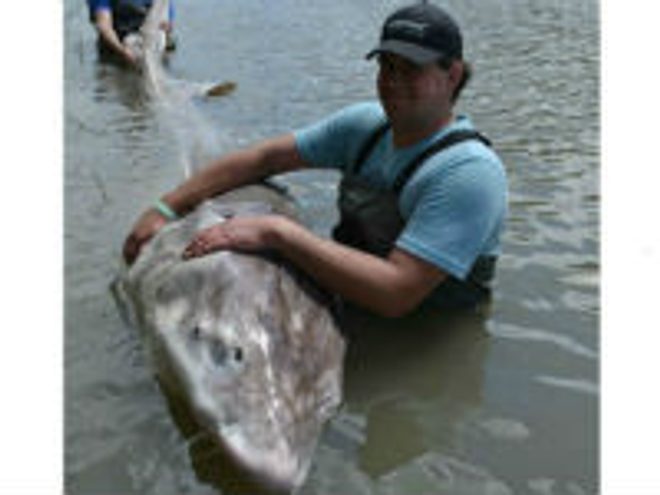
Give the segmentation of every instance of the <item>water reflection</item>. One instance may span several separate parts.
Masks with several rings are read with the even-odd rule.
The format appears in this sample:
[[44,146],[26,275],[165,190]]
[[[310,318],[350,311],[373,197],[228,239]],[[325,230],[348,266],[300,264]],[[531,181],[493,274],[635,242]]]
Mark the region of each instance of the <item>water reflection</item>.
[[[356,493],[363,487],[366,494],[379,485],[381,489],[398,487],[398,472],[421,462],[437,464],[437,457],[460,450],[460,437],[471,417],[480,409],[483,398],[484,368],[489,353],[490,339],[484,327],[491,311],[486,307],[474,312],[440,313],[436,310],[426,309],[412,316],[396,320],[386,320],[352,309],[345,315],[344,325],[349,341],[345,372],[345,407],[343,413],[331,424],[323,438],[316,468],[312,473],[308,489],[313,494],[312,486],[319,490]],[[440,480],[429,470],[424,477],[429,486],[438,486]]]
[[141,74],[137,70],[132,70],[104,60],[100,56],[96,62],[94,74],[93,100],[95,104],[101,105],[112,111],[106,115],[108,128],[123,135],[133,135],[147,130],[153,121],[153,115],[150,110],[149,97],[143,83]]

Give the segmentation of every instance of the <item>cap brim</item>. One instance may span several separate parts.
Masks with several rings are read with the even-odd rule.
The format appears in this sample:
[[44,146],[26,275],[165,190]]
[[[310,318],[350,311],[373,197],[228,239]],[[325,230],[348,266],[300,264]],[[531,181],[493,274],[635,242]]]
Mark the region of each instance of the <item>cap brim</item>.
[[366,59],[371,59],[376,55],[382,53],[393,53],[403,57],[418,65],[426,65],[437,61],[443,58],[443,54],[437,51],[421,47],[415,44],[399,40],[384,40],[374,49],[366,55]]

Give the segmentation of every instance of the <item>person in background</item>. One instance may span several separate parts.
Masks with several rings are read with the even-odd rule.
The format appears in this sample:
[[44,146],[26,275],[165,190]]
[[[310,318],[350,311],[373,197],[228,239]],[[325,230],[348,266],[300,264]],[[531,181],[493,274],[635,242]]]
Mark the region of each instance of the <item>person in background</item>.
[[274,250],[312,277],[321,287],[358,306],[387,317],[399,317],[426,303],[445,308],[472,308],[489,298],[507,207],[507,181],[504,166],[486,139],[477,132],[468,117],[454,113],[454,105],[470,76],[470,67],[463,59],[463,43],[459,26],[445,11],[427,2],[400,8],[385,20],[378,46],[366,56],[378,62],[377,90],[380,100],[353,104],[310,126],[223,156],[156,201],[138,220],[124,243],[124,258],[131,264],[147,241],[169,221],[186,214],[205,199],[276,174],[313,167],[336,168],[344,174],[339,192],[340,219],[331,239],[319,236],[291,219],[276,215],[234,217],[199,232],[181,256],[188,258],[226,249],[246,251]]
[[[87,0],[90,20],[96,27],[98,34],[98,45],[100,53],[132,65],[136,64],[136,56],[124,41],[127,35],[139,31],[154,0]],[[174,3],[170,0],[169,7],[168,20],[160,26],[166,33],[166,50],[175,50],[175,42],[173,32],[174,10]]]

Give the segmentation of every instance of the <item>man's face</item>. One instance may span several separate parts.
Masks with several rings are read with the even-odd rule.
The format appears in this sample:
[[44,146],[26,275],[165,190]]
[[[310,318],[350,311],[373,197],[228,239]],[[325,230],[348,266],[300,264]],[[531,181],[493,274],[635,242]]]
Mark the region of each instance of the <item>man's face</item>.
[[420,66],[401,56],[389,53],[383,53],[378,56],[379,69],[377,83],[379,96],[388,118],[393,122],[404,122],[412,126],[421,119],[427,119],[441,111],[445,111],[451,107],[451,98],[455,84],[449,71],[441,69],[436,63]]

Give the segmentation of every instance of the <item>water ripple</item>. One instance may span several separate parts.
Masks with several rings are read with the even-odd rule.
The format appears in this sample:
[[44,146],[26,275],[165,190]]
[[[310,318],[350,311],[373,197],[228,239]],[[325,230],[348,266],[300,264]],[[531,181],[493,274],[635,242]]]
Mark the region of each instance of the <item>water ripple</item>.
[[541,375],[535,377],[534,380],[540,383],[558,388],[570,390],[597,396],[599,395],[599,389],[598,385],[586,379],[572,378],[565,378]]
[[594,360],[598,360],[598,353],[594,350],[565,335],[560,335],[549,331],[536,329],[527,329],[515,325],[498,322],[489,328],[490,333],[496,337],[512,340],[520,340],[524,341],[546,343],[554,345],[572,354]]

